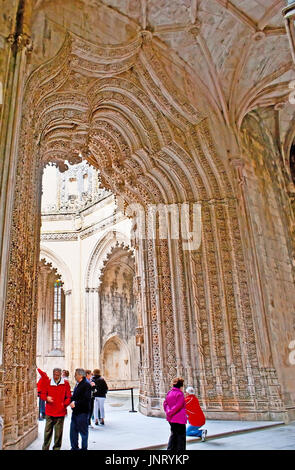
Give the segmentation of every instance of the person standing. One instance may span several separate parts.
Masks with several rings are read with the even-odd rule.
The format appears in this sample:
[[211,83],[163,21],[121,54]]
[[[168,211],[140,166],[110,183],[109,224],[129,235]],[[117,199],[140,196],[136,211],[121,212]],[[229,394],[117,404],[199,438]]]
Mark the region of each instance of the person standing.
[[[93,412],[94,404],[94,400],[93,393],[91,393],[91,399],[90,410],[89,414],[88,425],[91,426],[91,419]],[[92,381],[92,371],[90,370],[86,370],[86,380],[90,385]]]
[[189,436],[201,437],[202,441],[206,441],[207,430],[205,429],[201,430],[200,428],[204,425],[206,421],[205,416],[200,406],[199,401],[195,394],[195,391],[193,387],[187,387],[185,397],[185,404],[187,416],[188,417],[189,425],[186,430],[186,435]]
[[62,373],[62,377],[69,382],[70,382],[69,375],[69,371],[67,370],[63,370]]
[[70,404],[71,398],[70,384],[61,377],[62,372],[60,368],[55,368],[53,371],[53,378],[46,380],[45,377],[41,386],[40,398],[46,402],[45,410],[46,422],[44,433],[44,440],[42,450],[49,450],[53,432],[54,430],[54,443],[53,450],[60,450],[62,442],[63,429],[67,406]]
[[170,425],[171,433],[169,438],[167,450],[178,452],[182,451],[186,449],[186,425],[187,419],[185,407],[185,400],[183,391],[183,387],[184,379],[177,376],[172,382],[172,388],[167,394],[163,406],[166,414],[166,418]]
[[93,372],[92,383],[91,381],[92,386],[94,401],[94,413],[95,425],[98,425],[98,413],[100,417],[100,424],[103,425],[105,424],[104,421],[105,416],[104,405],[108,388],[107,384],[104,378],[100,374],[100,370],[96,368]]
[[85,369],[79,368],[75,370],[75,378],[77,382],[72,395],[70,406],[72,409],[72,414],[70,430],[70,434],[71,450],[79,450],[78,439],[80,433],[82,442],[82,450],[87,450],[88,446],[88,423],[91,400],[91,386],[86,379],[86,374]]
[[40,377],[37,383],[37,391],[39,403],[39,420],[41,421],[45,419],[45,407],[46,403],[45,401],[41,399],[41,395],[42,389],[46,384],[46,383],[49,379],[49,378],[46,373],[41,370],[42,369],[37,368],[38,374],[39,372]]

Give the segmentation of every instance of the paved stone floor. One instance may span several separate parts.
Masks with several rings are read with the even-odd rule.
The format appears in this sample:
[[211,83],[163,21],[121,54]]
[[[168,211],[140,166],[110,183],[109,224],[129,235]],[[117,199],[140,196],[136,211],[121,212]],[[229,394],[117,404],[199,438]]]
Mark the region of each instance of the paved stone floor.
[[[107,397],[105,409],[106,413],[105,426],[101,426],[89,428],[89,450],[125,450],[149,448],[154,449],[165,449],[169,436],[169,426],[166,420],[161,418],[147,417],[138,412],[134,413],[128,412],[131,408],[131,401],[129,397],[123,396],[118,393],[110,392]],[[187,437],[187,450],[230,450],[259,449],[264,450],[290,449],[295,450],[295,423],[273,427],[265,430],[252,430],[258,427],[273,426],[274,422],[225,421],[208,420],[205,426],[208,431],[208,439],[204,444],[191,437]],[[40,450],[42,446],[45,421],[40,421],[38,437],[26,450]],[[62,450],[70,449],[69,433],[71,412],[69,408],[68,415],[65,420]],[[138,400],[135,396],[135,408],[137,410]],[[242,430],[243,434],[234,434]],[[234,433],[223,437],[227,433]],[[251,429],[251,431],[243,432]]]
[[254,431],[229,436],[221,438],[209,438],[205,443],[199,442],[192,443],[187,445],[187,450],[266,450],[295,450],[295,422],[289,423],[291,424],[270,428],[270,429]]

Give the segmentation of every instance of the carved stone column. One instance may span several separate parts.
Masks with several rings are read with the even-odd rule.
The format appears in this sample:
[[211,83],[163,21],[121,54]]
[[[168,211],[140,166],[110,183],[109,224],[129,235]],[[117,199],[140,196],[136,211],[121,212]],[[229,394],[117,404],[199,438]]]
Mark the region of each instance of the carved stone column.
[[101,336],[100,329],[101,331],[100,313],[99,290],[97,287],[93,287],[89,288],[86,288],[85,297],[85,304],[86,326],[86,337],[85,346],[86,350],[85,354],[85,358],[87,366],[92,369],[100,367],[99,363],[100,359],[101,345]]
[[64,353],[65,357],[66,369],[73,371],[73,365],[71,361],[72,342],[71,325],[71,312],[72,294],[72,290],[70,289],[66,291],[65,292],[65,332]]
[[[27,0],[24,2],[19,2],[19,9],[14,27],[14,31],[7,37],[7,41],[10,46],[8,54],[9,55],[8,62],[7,81],[5,85],[4,100],[2,114],[2,126],[0,130],[0,154],[3,155],[1,187],[0,196],[0,243],[1,271],[3,268],[3,273],[0,277],[0,361],[2,364],[3,324],[4,321],[2,312],[4,312],[5,298],[7,286],[7,276],[6,276],[9,253],[9,246],[14,188],[16,177],[17,155],[17,146],[19,137],[25,72],[28,55],[32,48],[30,37],[30,30],[31,0]],[[21,3],[24,3],[23,9]]]
[[[0,335],[0,344],[4,344],[0,353],[0,357],[3,368],[0,373],[5,393],[1,398],[0,411],[4,421],[3,448],[22,448],[37,436],[35,371],[36,321],[30,314],[33,308],[37,309],[37,286],[36,279],[38,256],[36,245],[38,239],[40,224],[39,218],[41,190],[41,172],[35,165],[31,174],[16,172],[21,158],[18,146],[20,133],[24,83],[28,54],[31,50],[30,27],[32,0],[20,0],[18,4],[13,30],[7,39],[10,46],[7,79],[5,86],[0,142],[1,146],[0,152],[3,157],[3,173],[1,183],[0,208],[0,252],[1,260],[0,293],[1,302]],[[37,198],[26,199],[26,190],[30,185],[34,188],[33,192]],[[14,285],[12,279],[18,279],[25,289],[26,295]],[[30,217],[30,230],[25,233],[21,227],[26,227],[26,217]],[[17,201],[16,190],[23,191],[22,200]],[[15,234],[11,239],[13,225]],[[23,211],[22,218],[20,214],[20,205]],[[14,270],[14,277],[10,276]]]
[[143,342],[142,372],[140,379],[141,385],[140,408],[143,413],[158,416],[163,416],[162,401],[170,387],[170,382],[177,374],[176,346],[175,344],[176,326],[173,307],[171,270],[169,246],[166,239],[160,239],[157,235],[154,239],[148,237],[146,232],[146,238],[138,241],[138,255],[137,259],[140,264],[142,273],[139,286],[141,290],[141,299]]
[[[267,315],[265,308],[265,302],[263,284],[259,263],[259,259],[256,246],[252,219],[249,204],[247,188],[247,176],[245,164],[242,157],[231,159],[231,164],[234,170],[240,214],[241,223],[244,224],[244,230],[241,230],[245,249],[249,257],[247,265],[249,270],[249,274],[246,281],[249,282],[249,297],[253,306],[254,315],[252,320],[255,330],[257,357],[257,364],[252,364],[250,358],[248,358],[247,368],[248,382],[248,389],[258,409],[267,410],[270,404],[272,409],[284,415],[284,406],[282,400],[281,391],[276,371],[274,366],[268,327],[269,329]],[[240,283],[241,289],[244,283]],[[243,237],[243,233],[248,235]]]

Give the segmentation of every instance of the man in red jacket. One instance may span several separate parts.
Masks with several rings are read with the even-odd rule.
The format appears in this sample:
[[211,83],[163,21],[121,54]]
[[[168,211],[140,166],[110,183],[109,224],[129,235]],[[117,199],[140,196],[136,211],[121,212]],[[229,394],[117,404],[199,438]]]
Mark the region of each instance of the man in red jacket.
[[50,379],[46,379],[43,374],[44,379],[42,384],[41,397],[46,403],[45,411],[46,419],[46,424],[44,434],[44,442],[41,450],[49,450],[53,432],[54,429],[54,443],[53,450],[60,450],[62,441],[64,418],[66,414],[66,409],[71,400],[71,392],[69,382],[61,377],[62,371],[58,367],[53,370],[53,377]]
[[206,420],[203,412],[200,406],[193,387],[187,387],[186,391],[185,400],[185,407],[189,423],[186,431],[186,435],[189,436],[201,437],[202,441],[205,441],[207,433],[206,429],[200,430],[202,429],[198,429],[203,426]]

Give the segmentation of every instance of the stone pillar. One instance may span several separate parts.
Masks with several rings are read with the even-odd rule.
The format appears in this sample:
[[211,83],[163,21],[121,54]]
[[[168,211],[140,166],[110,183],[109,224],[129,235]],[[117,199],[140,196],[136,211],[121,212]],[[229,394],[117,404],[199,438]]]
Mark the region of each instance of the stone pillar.
[[3,420],[1,416],[0,417],[0,450],[2,450],[3,446]]
[[99,295],[98,288],[86,288],[85,295],[86,334],[85,347],[85,356],[86,362],[85,367],[90,368],[88,369],[100,368],[101,339],[100,328],[101,328],[100,321],[100,308]]
[[64,345],[65,365],[66,363],[65,368],[69,370],[71,375],[73,369],[71,359],[72,344],[71,321],[71,314],[72,294],[72,290],[68,290],[66,291],[65,292],[65,338]]
[[174,314],[172,294],[171,255],[167,239],[160,239],[158,232],[154,238],[149,238],[147,231],[145,239],[137,240],[135,244],[139,250],[137,259],[142,271],[142,276],[139,285],[141,292],[141,306],[143,337],[142,360],[142,371],[140,379],[140,410],[146,415],[163,416],[162,402],[170,386],[171,379],[177,375],[177,360],[178,352],[175,341],[176,331],[176,320]]
[[[3,157],[1,180],[0,203],[0,247],[1,265],[3,272],[0,277],[0,312],[4,311],[7,283],[7,268],[9,255],[10,233],[12,220],[13,200],[16,178],[17,156],[17,146],[19,138],[24,84],[26,67],[28,54],[31,50],[30,30],[31,0],[26,0],[23,7],[23,11],[17,11],[16,20],[14,26],[14,31],[6,38],[9,45],[7,65],[7,77],[4,92],[4,99],[1,119],[0,148],[0,153]],[[4,319],[1,313],[0,322],[0,363],[2,363],[3,327]],[[21,2],[19,2],[19,9],[21,9]]]
[[[7,65],[7,75],[4,91],[4,100],[2,114],[2,123],[0,139],[1,145],[0,152],[3,157],[0,204],[0,249],[1,265],[0,286],[1,310],[0,327],[0,344],[4,346],[0,353],[0,358],[3,365],[3,377],[4,393],[1,398],[0,413],[4,419],[3,448],[17,449],[23,448],[37,436],[36,388],[35,357],[36,319],[31,315],[32,309],[36,310],[37,288],[36,278],[38,249],[32,248],[32,244],[37,242],[40,225],[38,200],[41,196],[39,168],[35,165],[30,174],[16,173],[20,158],[19,140],[20,134],[24,84],[28,54],[31,50],[30,27],[32,8],[32,0],[20,0],[17,4],[16,14],[13,29],[7,39],[10,47]],[[23,194],[20,210],[16,187],[20,190],[31,185],[37,198],[29,199]],[[22,295],[13,282],[11,275],[14,270],[14,278],[23,284],[26,295]],[[26,227],[25,217],[30,217],[30,228],[26,234],[22,232],[21,226]],[[23,217],[18,213],[23,209]],[[13,229],[15,234],[12,238]]]

